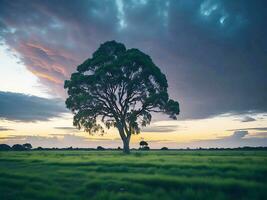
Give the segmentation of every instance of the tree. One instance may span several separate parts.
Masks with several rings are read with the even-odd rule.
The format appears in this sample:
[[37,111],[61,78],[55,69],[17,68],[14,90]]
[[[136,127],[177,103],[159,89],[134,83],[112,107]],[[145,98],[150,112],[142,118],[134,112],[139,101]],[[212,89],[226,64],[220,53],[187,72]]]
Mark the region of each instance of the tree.
[[12,150],[18,151],[22,151],[26,150],[24,146],[20,144],[16,144],[12,146]]
[[26,143],[22,145],[25,149],[29,150],[32,149],[32,145],[30,143]]
[[168,86],[166,77],[154,63],[150,57],[137,49],[126,49],[124,45],[115,41],[111,41],[101,44],[97,51],[94,52],[92,58],[85,60],[82,64],[77,67],[77,71],[72,74],[70,80],[66,80],[64,87],[67,91],[69,96],[66,101],[66,106],[74,113],[73,124],[80,129],[82,128],[91,134],[98,133],[102,134],[105,133],[104,126],[108,128],[112,127],[116,127],[123,142],[123,148],[125,153],[129,153],[129,144],[131,135],[140,133],[140,127],[149,124],[152,118],[151,112],[160,112],[168,114],[172,119],[176,119],[176,117],[179,113],[179,103],[169,98],[167,90]]
[[168,148],[166,147],[162,147],[161,150],[168,150]]
[[5,144],[0,144],[0,151],[4,151],[11,150],[11,147],[9,145]]
[[105,148],[101,146],[97,146],[97,150],[105,150]]
[[139,146],[140,144],[140,149],[144,148],[144,147],[148,146],[148,143],[147,142],[142,140],[141,142],[140,140]]

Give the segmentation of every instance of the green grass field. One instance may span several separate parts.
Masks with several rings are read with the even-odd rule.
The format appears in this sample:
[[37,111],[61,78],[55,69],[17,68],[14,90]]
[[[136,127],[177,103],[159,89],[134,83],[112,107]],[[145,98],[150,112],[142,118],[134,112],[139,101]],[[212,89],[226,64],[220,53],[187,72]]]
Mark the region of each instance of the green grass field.
[[174,199],[267,199],[267,151],[162,151],[134,152],[130,155],[124,155],[120,152],[110,151],[28,151],[26,152],[0,152],[0,200],[14,199],[18,200],[23,199],[27,200],[32,199],[36,200],[41,199],[49,200],[56,199],[68,200],[77,199],[97,199],[101,200],[116,199],[159,199],[163,200]]

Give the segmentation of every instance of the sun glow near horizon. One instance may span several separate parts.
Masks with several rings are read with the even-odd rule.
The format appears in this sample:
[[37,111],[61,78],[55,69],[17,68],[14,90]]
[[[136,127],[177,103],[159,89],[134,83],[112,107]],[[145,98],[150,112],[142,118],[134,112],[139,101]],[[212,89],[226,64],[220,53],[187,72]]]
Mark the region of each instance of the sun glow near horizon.
[[[192,142],[204,140],[215,140],[219,138],[227,137],[232,135],[235,129],[241,129],[239,130],[255,127],[263,127],[267,122],[265,118],[258,121],[247,123],[240,122],[241,116],[228,117],[224,116],[214,117],[214,118],[199,120],[156,121],[147,126],[147,128],[154,128],[165,127],[167,132],[164,132],[164,129],[160,132],[146,129],[139,134],[132,136],[131,146],[137,148],[141,140],[148,141],[150,146],[153,148],[158,148],[161,146],[167,146],[170,148],[177,148],[183,144],[188,147],[192,147]],[[121,146],[121,142],[117,130],[114,128],[107,130],[107,133],[102,136],[98,134],[90,135],[87,133],[72,126],[72,114],[68,114],[59,118],[55,118],[48,121],[26,122],[14,122],[5,120],[1,120],[1,127],[8,127],[9,130],[1,131],[1,135],[0,139],[1,143],[7,143],[11,144],[20,143],[25,143],[27,139],[31,139],[35,138],[37,139],[32,141],[35,147],[40,146],[45,147],[46,142],[44,141],[48,138],[57,138],[59,142],[53,145],[61,147],[66,147],[70,146],[77,147],[81,146],[84,147],[94,147],[100,145],[116,148],[118,145]],[[67,135],[79,138],[83,140],[83,144],[79,145],[79,141],[72,143],[69,141],[60,145],[60,142]],[[261,131],[259,131],[252,130],[248,132],[250,137]],[[167,127],[174,127],[174,129],[170,131]],[[258,115],[257,118],[262,118],[262,115]],[[86,141],[89,142],[87,145]]]
[[[122,144],[116,129],[109,130],[109,134],[102,136],[92,136],[76,129],[72,125],[72,115],[65,110],[65,102],[66,92],[63,87],[64,80],[68,78],[85,59],[91,57],[93,52],[104,42],[113,40],[124,43],[127,48],[137,48],[149,55],[153,61],[166,76],[169,86],[168,91],[171,97],[179,102],[181,106],[181,114],[176,122],[155,117],[147,127],[142,129],[141,134],[132,136],[132,146],[137,147],[139,141],[143,139],[150,142],[151,147],[167,146],[174,148],[180,146],[215,145],[229,142],[229,146],[256,145],[267,146],[267,127],[266,62],[263,44],[266,44],[266,37],[262,37],[265,30],[265,12],[264,7],[257,3],[250,6],[248,2],[241,5],[237,2],[203,0],[192,3],[187,1],[121,1],[109,1],[104,4],[83,2],[77,2],[74,7],[71,2],[55,7],[55,2],[37,2],[26,4],[6,1],[0,7],[0,87],[0,143],[26,142],[30,140],[36,145],[75,146],[106,145],[114,147]],[[50,143],[46,142],[48,138]]]

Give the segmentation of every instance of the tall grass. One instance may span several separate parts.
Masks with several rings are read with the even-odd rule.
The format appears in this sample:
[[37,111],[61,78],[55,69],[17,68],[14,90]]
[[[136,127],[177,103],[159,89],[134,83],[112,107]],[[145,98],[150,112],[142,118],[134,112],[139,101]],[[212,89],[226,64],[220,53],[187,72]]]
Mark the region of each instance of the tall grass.
[[267,151],[164,151],[134,152],[130,155],[124,155],[120,152],[108,151],[29,151],[27,152],[0,152],[0,200],[16,199],[68,199],[72,200],[77,199],[162,199],[253,199],[265,199],[267,188]]

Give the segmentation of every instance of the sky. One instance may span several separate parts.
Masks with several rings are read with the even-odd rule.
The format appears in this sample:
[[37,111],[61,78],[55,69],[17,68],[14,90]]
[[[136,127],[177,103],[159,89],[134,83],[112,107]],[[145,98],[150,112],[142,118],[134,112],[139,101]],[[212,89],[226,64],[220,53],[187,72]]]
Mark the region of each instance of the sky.
[[139,0],[60,0],[56,1],[48,0],[0,0],[0,143],[14,144],[30,142],[35,147],[94,147],[98,146],[117,147],[122,145],[116,129],[111,129],[105,136],[90,135],[72,126],[72,115],[65,107],[66,91],[64,91],[63,84],[84,60],[91,57],[93,52],[105,41],[115,40],[124,44],[128,49],[137,48],[149,55],[166,76],[169,84],[168,90],[171,98],[179,101],[181,112],[176,121],[163,116],[154,116],[150,125],[142,129],[142,134],[133,136],[131,146],[136,148],[141,140],[146,140],[153,149],[165,146],[172,148],[267,146],[267,14],[265,10],[267,4],[265,0]]

